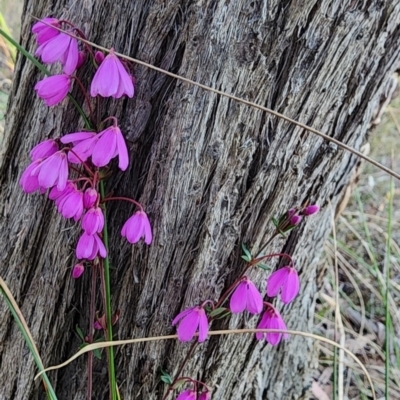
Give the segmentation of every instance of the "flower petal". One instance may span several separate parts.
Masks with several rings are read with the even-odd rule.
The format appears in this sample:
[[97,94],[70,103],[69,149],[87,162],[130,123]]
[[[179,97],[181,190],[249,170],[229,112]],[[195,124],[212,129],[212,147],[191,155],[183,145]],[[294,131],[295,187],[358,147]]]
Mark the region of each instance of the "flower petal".
[[105,130],[98,135],[98,140],[93,149],[92,156],[92,163],[98,167],[102,167],[108,164],[114,154],[117,147],[117,143],[116,136],[113,130],[113,126]]
[[231,297],[230,302],[230,309],[232,313],[239,313],[244,311],[246,307],[247,303],[247,285],[246,281],[244,281],[239,284],[234,292]]
[[178,337],[180,341],[185,342],[190,341],[193,337],[198,327],[200,318],[198,313],[195,309],[193,311],[184,317],[180,323],[177,330]]
[[247,310],[252,314],[258,314],[262,311],[263,307],[263,299],[260,293],[252,281],[248,280],[247,281]]
[[177,324],[181,319],[192,312],[194,308],[192,307],[188,309],[186,309],[177,315],[172,322],[172,324],[173,326]]
[[200,308],[198,312],[199,316],[199,334],[198,341],[203,343],[206,339],[208,334],[209,326],[208,320],[204,309]]
[[127,148],[125,140],[119,128],[117,127],[113,129],[115,129],[117,149],[119,158],[119,167],[122,171],[126,170],[129,164],[129,157]]
[[267,296],[270,297],[276,297],[279,292],[282,286],[286,281],[287,277],[289,273],[289,267],[283,267],[271,274],[267,280]]
[[282,288],[281,297],[282,302],[286,304],[290,303],[297,295],[298,294],[300,285],[297,271],[293,268],[290,268],[290,270],[285,283]]

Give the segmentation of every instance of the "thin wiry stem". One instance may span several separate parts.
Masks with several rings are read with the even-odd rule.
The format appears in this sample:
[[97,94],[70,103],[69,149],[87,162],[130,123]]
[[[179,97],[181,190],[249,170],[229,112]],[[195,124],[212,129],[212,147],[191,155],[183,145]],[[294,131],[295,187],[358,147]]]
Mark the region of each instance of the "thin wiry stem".
[[[326,140],[335,144],[339,147],[354,154],[399,180],[400,180],[400,174],[399,174],[375,160],[365,155],[361,152],[322,132],[305,124],[301,123],[278,112],[258,104],[216,89],[168,71],[132,57],[127,56],[123,54],[114,51],[115,55],[121,58],[146,67],[162,73],[166,75],[182,81],[227,98],[266,112],[295,125],[316,135]],[[67,32],[60,28],[53,26],[51,27],[69,35],[74,38],[105,52],[109,53],[110,49],[105,48],[94,43]],[[36,17],[32,16],[36,20],[40,20]]]

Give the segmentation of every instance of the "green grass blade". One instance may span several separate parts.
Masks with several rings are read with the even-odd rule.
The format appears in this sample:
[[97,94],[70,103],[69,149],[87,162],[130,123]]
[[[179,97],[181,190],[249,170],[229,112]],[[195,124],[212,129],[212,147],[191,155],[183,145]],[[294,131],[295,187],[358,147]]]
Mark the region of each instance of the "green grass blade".
[[[39,370],[39,371],[43,371],[44,367],[40,356],[26,323],[21,311],[12,295],[7,286],[0,276],[0,292],[3,296],[9,309],[13,316],[19,328],[30,351]],[[46,373],[43,373],[42,377],[44,385],[48,399],[57,400],[56,394]]]
[[384,298],[385,312],[385,398],[388,400],[389,398],[390,367],[390,336],[393,332],[392,323],[390,314],[389,295],[390,273],[390,266],[391,244],[392,228],[393,208],[394,186],[393,180],[391,180],[390,183],[389,199],[388,214],[388,218],[387,237],[385,257],[384,267],[385,275],[385,294]]
[[[5,19],[2,13],[0,13],[0,29],[4,31],[10,38],[11,36],[11,34]],[[15,47],[11,47],[7,46],[10,52],[10,55],[13,62],[15,65],[16,58],[16,54]]]

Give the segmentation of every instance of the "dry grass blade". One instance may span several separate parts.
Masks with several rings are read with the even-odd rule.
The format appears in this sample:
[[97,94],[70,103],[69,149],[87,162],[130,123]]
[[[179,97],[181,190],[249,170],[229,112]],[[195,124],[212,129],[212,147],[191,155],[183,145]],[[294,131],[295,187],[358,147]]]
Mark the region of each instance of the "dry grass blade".
[[[233,329],[227,330],[210,331],[208,334],[212,336],[254,333],[260,332],[267,333],[269,332],[284,333],[301,336],[324,342],[341,349],[353,359],[359,366],[365,374],[371,388],[373,400],[376,400],[374,385],[372,380],[367,370],[359,359],[350,351],[332,340],[310,333],[298,331],[274,329]],[[35,376],[35,380],[45,372],[62,368],[66,366],[79,357],[87,352],[96,350],[97,349],[123,345],[130,344],[147,342],[165,340],[177,339],[177,335],[169,335],[165,336],[149,337],[115,341],[99,342],[88,345],[81,349],[73,356],[63,363],[52,367],[48,367]],[[194,336],[198,336],[197,332]]]
[[[365,155],[361,152],[322,132],[273,110],[258,104],[210,87],[208,86],[168,71],[132,57],[127,56],[123,54],[114,51],[114,54],[121,58],[157,71],[171,77],[201,88],[205,90],[241,103],[266,112],[295,125],[324,139],[335,144],[339,147],[354,154],[394,177],[400,181],[400,175],[394,171],[373,159]],[[109,53],[111,50],[98,45],[92,42],[72,34],[52,25],[51,27],[95,48],[103,51]],[[39,21],[40,19],[32,15],[32,18]],[[43,20],[42,23],[46,24]]]

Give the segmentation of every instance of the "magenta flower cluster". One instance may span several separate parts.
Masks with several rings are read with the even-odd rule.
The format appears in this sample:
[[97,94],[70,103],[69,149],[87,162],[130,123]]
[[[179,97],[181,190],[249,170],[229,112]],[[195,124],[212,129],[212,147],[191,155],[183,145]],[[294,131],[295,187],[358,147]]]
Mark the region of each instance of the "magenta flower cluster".
[[[253,260],[250,253],[246,248],[244,258],[248,263],[244,272],[221,296],[220,300],[215,303],[209,299],[197,306],[189,308],[179,313],[172,321],[173,326],[177,325],[177,334],[179,341],[188,342],[197,334],[199,343],[204,342],[207,338],[211,321],[220,315],[237,314],[246,311],[251,314],[259,314],[263,313],[256,329],[277,330],[281,332],[257,332],[255,337],[259,340],[265,340],[273,346],[278,345],[282,339],[288,339],[287,328],[282,316],[272,304],[264,301],[263,297],[257,287],[244,273],[251,267],[258,265],[265,259],[276,256],[290,258],[290,264],[279,269],[271,274],[267,279],[267,287],[266,294],[269,298],[279,296],[283,303],[287,304],[294,300],[300,289],[298,273],[294,266],[292,258],[286,254],[270,254]],[[276,228],[275,235],[289,231],[301,221],[301,217],[316,214],[320,210],[316,204],[302,209],[292,209],[274,221]],[[174,382],[185,380],[192,381],[195,387],[182,391],[175,400],[206,399],[211,399],[211,393],[208,389],[200,394],[196,388],[196,383],[190,378],[176,378]],[[230,297],[229,309],[222,307],[223,303]]]
[[[130,163],[127,146],[116,117],[112,116],[105,119],[99,125],[100,129],[96,131],[83,130],[52,139],[48,139],[35,146],[30,153],[31,162],[22,174],[19,182],[23,190],[27,193],[38,191],[42,194],[48,192],[49,199],[53,200],[59,213],[66,219],[72,219],[80,224],[82,232],[77,244],[75,254],[79,261],[72,270],[72,277],[77,278],[83,274],[85,268],[84,263],[108,256],[102,233],[105,223],[103,203],[114,198],[102,199],[99,193],[99,185],[103,175],[100,168],[109,168],[113,159],[118,158],[119,169],[125,171]],[[36,37],[38,47],[35,54],[46,64],[61,63],[63,74],[48,77],[37,83],[35,89],[48,106],[52,106],[62,101],[68,95],[72,82],[78,78],[72,74],[85,63],[86,53],[79,50],[78,41],[69,34],[83,36],[79,29],[71,28],[66,34],[54,28],[60,28],[64,22],[54,18],[45,18],[33,26],[32,30]],[[89,51],[94,60],[101,61],[91,82],[90,93],[92,97],[97,96],[119,98],[123,96],[134,97],[133,79],[125,67],[112,50],[106,57],[96,57]],[[121,233],[130,243],[136,243],[143,237],[146,244],[152,243],[152,233],[149,220],[141,205],[133,200],[121,198],[132,202],[140,209],[124,223]],[[84,94],[90,108],[90,99],[86,90]],[[84,86],[79,82],[80,89],[84,90]],[[110,126],[104,126],[110,122]]]

